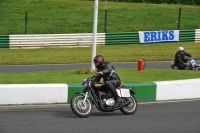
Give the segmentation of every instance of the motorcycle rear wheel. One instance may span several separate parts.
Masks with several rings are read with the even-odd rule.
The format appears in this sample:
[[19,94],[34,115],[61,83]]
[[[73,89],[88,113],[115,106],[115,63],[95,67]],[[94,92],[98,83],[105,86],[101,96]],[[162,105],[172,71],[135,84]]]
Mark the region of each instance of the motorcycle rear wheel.
[[73,96],[70,102],[70,104],[71,108],[74,113],[75,114],[80,117],[84,118],[89,116],[91,114],[93,107],[92,109],[93,105],[92,102],[88,97],[84,103],[83,99],[84,101],[84,96],[81,94],[77,94]]
[[134,114],[137,110],[137,101],[133,94],[131,94],[131,96],[127,99],[131,101],[131,103],[121,108],[120,109],[121,112],[126,115],[130,115]]

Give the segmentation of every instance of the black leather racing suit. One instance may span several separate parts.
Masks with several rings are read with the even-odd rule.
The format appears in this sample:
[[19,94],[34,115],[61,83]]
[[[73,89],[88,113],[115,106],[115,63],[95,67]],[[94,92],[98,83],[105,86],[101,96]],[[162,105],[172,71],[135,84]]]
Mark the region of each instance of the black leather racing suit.
[[175,59],[174,64],[178,66],[179,67],[177,68],[182,70],[186,68],[185,67],[184,62],[185,64],[188,60],[189,59],[184,59],[185,56],[192,57],[192,55],[188,53],[184,52],[184,54],[181,53],[177,51],[175,55]]
[[103,66],[99,69],[96,71],[98,72],[102,71],[103,73],[103,75],[99,75],[95,76],[95,80],[94,78],[93,82],[98,82],[102,79],[100,78],[103,78],[104,86],[102,86],[102,88],[104,87],[111,92],[112,92],[115,98],[118,97],[117,93],[116,88],[120,86],[121,84],[120,78],[117,73],[113,65],[109,62],[105,62]]

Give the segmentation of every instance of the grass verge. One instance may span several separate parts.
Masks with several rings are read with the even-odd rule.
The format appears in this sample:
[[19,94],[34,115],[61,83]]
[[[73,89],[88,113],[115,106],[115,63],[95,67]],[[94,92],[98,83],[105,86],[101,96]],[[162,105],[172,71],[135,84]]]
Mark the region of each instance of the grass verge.
[[[146,61],[170,61],[174,60],[174,56],[179,46],[183,46],[185,49],[185,51],[191,54],[197,58],[195,59],[200,59],[200,53],[199,51],[200,47],[199,43],[190,42],[184,43],[174,43],[146,44],[131,45],[109,46],[98,46],[96,49],[96,54],[102,54],[105,58],[106,61],[115,62],[134,62],[141,58],[142,59]],[[0,49],[0,65],[19,65],[42,64],[62,64],[83,63],[90,63],[91,61],[92,51],[92,47],[86,47],[82,48],[78,47],[80,48],[49,48],[27,49]]]
[[[83,79],[88,78],[92,76],[92,74],[75,74],[75,70],[64,70],[62,71],[52,71],[32,72],[14,73],[4,74],[0,74],[0,84],[29,84],[34,83],[32,84],[47,83],[68,83],[66,84],[73,83],[82,83]],[[146,69],[143,71],[139,71],[138,72],[136,68],[130,68],[122,69],[124,68],[120,68],[116,69],[118,73],[121,78],[122,82],[127,83],[142,82],[163,81],[175,80],[188,79],[199,78],[199,71],[180,70],[162,69]]]

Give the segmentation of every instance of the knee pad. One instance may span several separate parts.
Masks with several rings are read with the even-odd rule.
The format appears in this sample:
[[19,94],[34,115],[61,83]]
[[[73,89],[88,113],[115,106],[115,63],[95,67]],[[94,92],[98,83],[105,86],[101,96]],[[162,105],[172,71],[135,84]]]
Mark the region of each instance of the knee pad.
[[106,81],[105,84],[106,87],[110,88],[111,87],[112,89],[113,85],[110,81]]

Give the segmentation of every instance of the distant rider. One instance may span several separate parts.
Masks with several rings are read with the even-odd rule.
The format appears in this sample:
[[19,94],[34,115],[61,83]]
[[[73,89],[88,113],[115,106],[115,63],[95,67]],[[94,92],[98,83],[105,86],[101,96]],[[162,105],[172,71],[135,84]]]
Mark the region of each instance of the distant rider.
[[94,82],[99,82],[102,77],[103,79],[103,81],[106,88],[107,89],[111,92],[113,93],[114,97],[114,98],[116,102],[115,106],[119,106],[120,102],[121,102],[121,98],[119,97],[117,93],[116,88],[120,86],[121,84],[120,78],[117,73],[113,65],[109,62],[104,62],[104,57],[102,55],[98,55],[94,57],[93,61],[97,70],[95,77]]
[[175,55],[175,58],[174,65],[177,65],[179,67],[177,68],[183,70],[187,68],[185,67],[189,64],[187,64],[188,59],[185,59],[185,55],[186,56],[194,58],[192,55],[186,52],[185,52],[183,47],[178,47],[178,49]]

